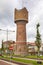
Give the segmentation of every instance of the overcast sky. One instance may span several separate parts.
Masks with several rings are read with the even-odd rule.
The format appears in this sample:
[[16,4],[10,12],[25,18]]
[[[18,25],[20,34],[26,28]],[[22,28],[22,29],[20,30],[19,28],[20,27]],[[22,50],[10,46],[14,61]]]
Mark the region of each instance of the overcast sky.
[[[40,25],[40,32],[42,40],[43,42],[43,0],[0,0],[0,29],[8,30],[6,29],[11,30],[13,30],[11,31],[15,30],[15,32],[9,32],[8,37],[9,40],[16,40],[16,24],[14,22],[14,10],[15,8],[19,9],[23,9],[21,8],[26,7],[29,13],[28,16],[29,14],[28,19],[28,24],[26,26],[27,37],[27,41],[32,42],[36,41],[35,40],[36,32],[36,25],[39,21]],[[0,31],[0,43],[1,45],[1,41],[4,40],[4,41],[7,40],[7,32],[4,31]]]

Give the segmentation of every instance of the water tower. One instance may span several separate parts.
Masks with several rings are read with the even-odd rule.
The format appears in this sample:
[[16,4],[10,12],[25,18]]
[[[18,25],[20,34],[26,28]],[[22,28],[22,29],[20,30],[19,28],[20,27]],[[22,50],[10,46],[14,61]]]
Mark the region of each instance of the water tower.
[[15,9],[14,19],[17,26],[17,29],[16,34],[17,32],[16,37],[16,47],[15,54],[18,55],[27,55],[27,49],[26,36],[26,25],[28,22],[28,12],[26,8],[25,7],[19,10]]

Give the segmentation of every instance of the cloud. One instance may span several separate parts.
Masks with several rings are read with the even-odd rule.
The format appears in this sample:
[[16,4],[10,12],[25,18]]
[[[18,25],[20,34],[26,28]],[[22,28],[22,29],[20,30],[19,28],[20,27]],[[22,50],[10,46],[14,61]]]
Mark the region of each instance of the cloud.
[[[11,30],[15,30],[16,31],[16,25],[14,24],[14,10],[15,8],[20,9],[25,6],[27,9],[29,13],[29,17],[28,16],[29,20],[28,20],[29,23],[27,24],[26,28],[27,30],[26,31],[27,32],[27,41],[34,41],[35,40],[35,34],[36,34],[36,24],[39,22],[40,23],[40,33],[41,33],[42,39],[43,40],[43,0],[0,0],[0,28],[2,28],[2,29],[7,29],[7,28]],[[11,36],[9,35],[9,39],[13,39],[14,40],[16,38],[16,32],[15,32],[15,35],[12,34]],[[1,37],[0,38],[1,38],[1,41],[3,39],[4,36],[3,37],[1,32]],[[6,35],[6,34],[5,35]],[[13,35],[13,36],[12,35]],[[14,37],[15,36],[15,37]],[[12,38],[11,37],[12,37]]]
[[[32,0],[29,1],[29,4],[30,6],[29,7],[27,6],[27,8],[29,12],[29,23],[27,24],[27,31],[28,32],[27,35],[29,35],[30,37],[27,36],[28,37],[28,41],[29,41],[29,39],[30,39],[30,42],[32,38],[33,38],[33,36],[35,37],[35,35],[33,35],[33,29],[34,29],[34,34],[36,31],[35,31],[36,30],[36,25],[38,22],[40,23],[40,33],[43,39],[43,34],[41,34],[43,29],[43,4],[42,3],[43,3],[43,0],[36,0],[36,1],[35,0],[32,1]],[[36,2],[36,4],[34,4]],[[30,29],[32,30],[30,31]],[[33,29],[32,28],[33,28]],[[29,32],[28,31],[29,31]],[[33,35],[33,36],[32,35]],[[31,39],[30,38],[31,38]],[[35,38],[34,39],[35,39]]]

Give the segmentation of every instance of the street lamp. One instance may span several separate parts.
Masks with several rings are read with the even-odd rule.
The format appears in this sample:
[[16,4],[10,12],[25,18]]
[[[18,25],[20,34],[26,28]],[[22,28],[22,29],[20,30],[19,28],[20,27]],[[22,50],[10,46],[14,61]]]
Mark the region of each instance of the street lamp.
[[16,31],[7,30],[9,29],[6,30],[0,29],[0,31],[6,31],[7,33],[7,42],[8,40],[8,32],[14,32]]
[[8,40],[8,32],[14,32],[16,31],[12,31],[7,29],[6,32],[7,30],[7,42]]

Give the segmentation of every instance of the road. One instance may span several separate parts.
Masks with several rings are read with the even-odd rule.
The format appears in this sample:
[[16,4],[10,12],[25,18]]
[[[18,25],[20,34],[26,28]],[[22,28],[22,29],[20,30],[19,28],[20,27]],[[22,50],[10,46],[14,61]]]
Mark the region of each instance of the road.
[[0,60],[0,65],[19,65],[14,63],[13,63],[2,60]]

